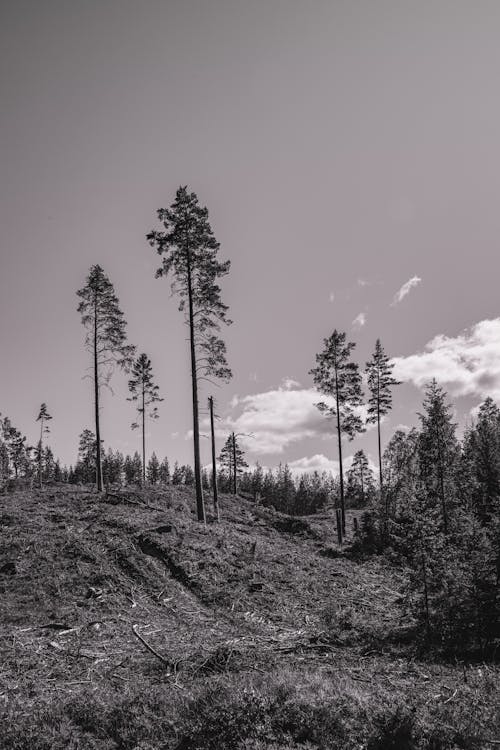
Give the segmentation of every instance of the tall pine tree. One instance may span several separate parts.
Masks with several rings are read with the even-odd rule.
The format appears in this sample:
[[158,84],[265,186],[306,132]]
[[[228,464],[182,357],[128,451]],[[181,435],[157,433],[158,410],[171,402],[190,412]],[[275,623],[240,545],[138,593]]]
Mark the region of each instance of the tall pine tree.
[[96,446],[96,485],[98,491],[102,491],[103,486],[100,417],[100,390],[103,384],[108,384],[116,364],[126,370],[130,367],[135,348],[126,344],[126,323],[112,284],[100,266],[95,264],[91,268],[84,287],[76,292],[81,301],[77,307],[86,330],[85,345],[92,357],[92,373],[94,388],[94,403]]
[[142,479],[144,484],[146,480],[146,437],[145,428],[146,418],[157,419],[158,415],[157,403],[163,401],[159,394],[159,388],[154,382],[151,361],[144,352],[135,361],[132,368],[132,376],[128,383],[129,392],[133,395],[127,400],[137,402],[137,410],[140,420],[140,424],[137,422],[132,423],[132,429],[137,429],[141,425],[142,433]]
[[314,383],[318,390],[332,399],[333,403],[320,402],[316,404],[317,408],[328,417],[335,419],[338,443],[340,486],[340,496],[342,519],[342,526],[345,533],[345,499],[342,457],[342,438],[344,434],[351,441],[357,433],[364,431],[363,423],[361,418],[354,409],[362,404],[361,378],[357,364],[350,359],[352,350],[356,347],[354,342],[346,342],[346,334],[339,332],[335,329],[331,336],[324,340],[324,348],[322,352],[316,355],[317,366],[309,372],[313,375]]
[[43,461],[43,437],[50,432],[47,422],[52,419],[51,415],[48,413],[46,404],[42,402],[36,421],[40,421],[40,435],[37,452],[38,464],[38,477],[40,490],[42,487]]
[[381,418],[392,409],[392,398],[391,387],[401,384],[392,375],[393,368],[387,355],[386,355],[379,339],[377,339],[374,352],[370,361],[366,363],[367,382],[370,395],[368,401],[368,414],[367,423],[376,423],[378,440],[379,474],[380,500],[381,504],[385,509],[385,527],[387,523],[388,512],[387,499],[384,499],[383,484],[382,450],[381,445]]
[[215,238],[208,219],[208,209],[200,206],[195,193],[189,193],[186,186],[177,189],[175,201],[169,209],[158,209],[157,215],[164,228],[160,231],[153,230],[146,236],[149,242],[163,258],[162,265],[156,272],[157,277],[172,275],[172,291],[180,297],[179,310],[185,314],[185,320],[189,330],[193,415],[194,465],[198,521],[205,521],[200,452],[199,407],[198,387],[200,379],[213,377],[227,380],[232,376],[226,360],[226,346],[220,335],[221,324],[230,324],[227,314],[228,307],[221,301],[221,292],[218,280],[229,272],[230,261],[221,262],[217,258],[219,244]]

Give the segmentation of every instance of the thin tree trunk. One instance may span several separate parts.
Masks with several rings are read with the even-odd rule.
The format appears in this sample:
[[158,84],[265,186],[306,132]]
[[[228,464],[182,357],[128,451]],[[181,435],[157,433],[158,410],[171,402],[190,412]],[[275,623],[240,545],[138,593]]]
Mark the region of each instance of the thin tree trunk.
[[237,477],[236,454],[236,446],[235,435],[233,431],[232,436],[232,441],[233,463],[233,494],[236,495],[237,493]]
[[98,367],[98,349],[97,332],[98,328],[97,317],[97,293],[96,291],[94,301],[94,382],[95,404],[96,447],[96,479],[97,491],[101,492],[103,488],[102,468],[101,449],[100,431],[99,408],[99,390]]
[[211,436],[212,467],[212,477],[213,495],[214,511],[217,521],[220,520],[218,500],[217,475],[215,443],[214,425],[213,402],[213,398],[211,395],[208,400],[209,404],[210,414]]
[[42,489],[42,457],[43,443],[42,445],[43,437],[43,416],[41,419],[41,427],[39,447],[39,488]]
[[190,343],[192,388],[193,418],[194,456],[194,467],[196,494],[197,512],[199,521],[206,522],[205,513],[201,472],[200,449],[199,422],[198,389],[195,340],[193,298],[191,264],[188,240],[186,236],[188,291]]
[[146,480],[146,474],[145,451],[145,405],[144,382],[142,388],[142,481],[144,487]]
[[342,531],[344,537],[345,535],[346,526],[345,509],[344,486],[342,453],[341,430],[338,389],[337,374],[335,369],[335,380],[336,402],[337,425],[338,443],[339,465],[340,490],[342,525]]

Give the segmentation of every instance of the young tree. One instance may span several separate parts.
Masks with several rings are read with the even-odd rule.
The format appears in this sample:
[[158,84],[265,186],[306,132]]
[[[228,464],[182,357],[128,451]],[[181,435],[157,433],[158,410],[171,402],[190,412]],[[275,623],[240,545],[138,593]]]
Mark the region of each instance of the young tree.
[[354,455],[352,464],[347,474],[347,488],[346,497],[350,499],[352,507],[364,507],[373,497],[375,485],[372,471],[367,458],[363,450],[359,450]]
[[240,447],[234,433],[230,433],[222,449],[219,457],[219,461],[223,474],[228,476],[228,481],[229,489],[233,494],[237,494],[237,482],[238,478],[248,466],[244,456],[244,452]]
[[[367,423],[377,423],[379,469],[379,482],[381,505],[384,505],[383,488],[382,451],[381,444],[381,418],[392,409],[392,398],[391,387],[401,384],[392,375],[393,367],[381,344],[380,339],[377,339],[374,352],[370,361],[366,363],[366,370],[368,387],[370,394],[368,401],[368,414]],[[385,505],[385,524],[387,524],[388,509]]]
[[160,464],[157,457],[155,453],[153,452],[149,461],[147,469],[147,479],[150,484],[156,485],[160,480]]
[[205,515],[201,471],[198,393],[199,378],[213,377],[228,381],[232,374],[226,362],[226,345],[219,335],[221,325],[231,323],[227,317],[227,307],[222,301],[218,279],[229,273],[230,261],[221,262],[216,258],[219,245],[214,236],[209,222],[207,209],[199,205],[196,194],[187,192],[187,187],[180,187],[177,191],[175,200],[169,209],[159,209],[157,215],[165,230],[151,232],[146,236],[150,243],[163,258],[162,265],[156,273],[157,277],[168,276],[170,272],[173,276],[172,291],[180,296],[179,310],[183,312],[189,329],[193,415],[194,466],[198,520],[205,521]]
[[343,530],[345,534],[345,500],[342,455],[342,435],[348,436],[349,441],[353,439],[357,433],[365,431],[361,418],[355,411],[355,407],[362,405],[361,378],[358,365],[350,360],[352,350],[356,347],[354,342],[346,342],[346,334],[339,332],[335,329],[331,336],[324,340],[324,349],[321,353],[316,355],[317,366],[309,372],[313,375],[314,383],[320,392],[332,398],[334,403],[320,402],[316,404],[317,408],[329,418],[335,418],[338,444],[340,484],[340,495]]
[[95,435],[90,429],[84,429],[79,437],[79,441],[78,460],[75,469],[75,480],[90,484],[95,477],[96,469],[96,456],[97,452]]
[[135,348],[126,344],[126,323],[112,284],[100,266],[95,264],[91,268],[84,287],[76,292],[81,301],[77,307],[86,331],[85,344],[92,357],[92,366],[94,389],[95,428],[96,442],[96,485],[99,492],[103,489],[100,419],[100,390],[103,384],[108,384],[116,365],[127,370],[131,363]]
[[[157,419],[159,415],[156,403],[163,401],[159,394],[159,387],[154,384],[152,368],[151,362],[145,353],[142,353],[133,364],[132,371],[132,377],[128,383],[129,392],[133,395],[126,400],[137,402],[137,411],[140,418],[142,430],[142,465],[143,469],[142,480],[144,485],[146,479],[146,459],[145,436],[145,426],[146,418]],[[137,429],[139,425],[138,421],[131,424],[133,429]]]
[[48,412],[46,404],[42,402],[36,421],[40,421],[40,435],[37,452],[38,464],[38,477],[40,490],[42,487],[42,474],[43,452],[43,436],[50,433],[49,427],[46,423],[53,418],[51,416]]
[[419,463],[422,483],[425,487],[428,507],[433,508],[439,505],[444,533],[447,534],[449,530],[451,504],[455,501],[456,491],[456,469],[459,457],[459,447],[455,434],[456,426],[451,419],[451,407],[447,404],[445,392],[434,378],[426,387],[426,395],[423,405],[425,411],[420,416],[422,427],[419,438]]
[[160,483],[168,485],[171,481],[170,470],[169,462],[167,457],[165,457],[160,466],[159,473],[159,479]]

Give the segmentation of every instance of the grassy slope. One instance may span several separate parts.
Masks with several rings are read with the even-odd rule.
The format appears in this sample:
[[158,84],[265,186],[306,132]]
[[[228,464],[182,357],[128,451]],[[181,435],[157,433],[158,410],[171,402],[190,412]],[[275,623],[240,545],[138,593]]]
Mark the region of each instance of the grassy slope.
[[[105,502],[83,489],[47,488],[41,493],[17,493],[0,498],[0,593],[2,626],[0,632],[0,700],[4,735],[0,746],[11,749],[64,748],[262,748],[459,748],[495,747],[489,740],[500,740],[497,723],[499,673],[490,665],[468,667],[465,681],[462,667],[416,660],[405,641],[413,623],[406,621],[402,607],[403,574],[377,561],[356,563],[338,552],[329,515],[294,521],[238,498],[222,497],[222,523],[203,526],[194,521],[192,494],[184,488],[110,498]],[[138,634],[158,655],[148,650]]]

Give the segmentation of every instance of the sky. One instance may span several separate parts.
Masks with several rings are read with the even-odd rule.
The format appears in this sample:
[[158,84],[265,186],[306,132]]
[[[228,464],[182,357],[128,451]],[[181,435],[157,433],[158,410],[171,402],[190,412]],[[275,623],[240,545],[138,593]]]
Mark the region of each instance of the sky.
[[[252,0],[44,0],[0,3],[0,410],[34,442],[39,404],[45,401],[52,416],[50,443],[64,464],[76,461],[79,432],[92,425],[92,394],[77,295],[92,265],[99,263],[112,281],[128,324],[129,340],[150,357],[162,397],[159,421],[148,425],[148,450],[182,463],[192,462],[189,354],[183,320],[166,280],[153,278],[160,259],[146,241],[146,232],[159,227],[155,211],[172,203],[179,185],[187,185],[207,207],[222,259],[231,259],[231,270],[221,287],[234,324],[224,332],[234,379],[218,389],[202,387],[201,407],[213,390],[219,415],[218,448],[232,429],[241,434],[249,459],[270,467],[286,461],[295,469],[336,469],[336,449],[330,426],[316,409],[310,371],[326,337],[336,328],[357,344],[353,355],[363,369],[379,337],[403,384],[394,392],[394,409],[382,428],[385,442],[397,427],[416,425],[426,382],[435,376],[454,400],[456,420],[463,427],[487,394],[500,401],[500,297],[498,289],[500,221],[500,101],[497,81],[500,68],[500,4],[495,0]],[[102,432],[105,444],[126,453],[141,449],[139,434],[130,430],[134,408],[127,400],[126,377],[117,371],[103,397]],[[347,457],[362,446],[375,461],[377,436],[371,430],[345,448]],[[202,440],[203,461],[209,461],[209,441]]]

